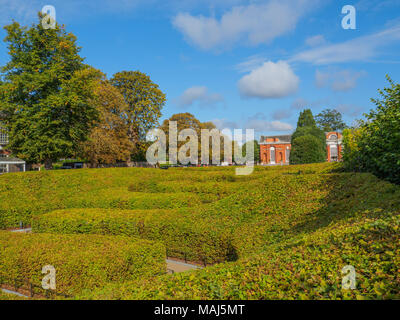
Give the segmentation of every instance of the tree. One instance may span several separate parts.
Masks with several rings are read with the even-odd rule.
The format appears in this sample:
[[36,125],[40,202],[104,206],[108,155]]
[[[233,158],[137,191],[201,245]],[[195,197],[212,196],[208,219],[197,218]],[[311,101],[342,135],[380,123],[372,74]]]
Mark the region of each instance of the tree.
[[322,162],[326,160],[325,152],[321,148],[319,138],[309,134],[298,137],[293,141],[292,146],[290,158],[290,164],[306,164]]
[[242,156],[246,156],[247,146],[253,144],[254,144],[254,163],[256,163],[260,162],[260,146],[257,140],[252,140],[254,141],[249,141],[244,144],[242,148]]
[[367,119],[359,121],[359,127],[346,134],[344,138],[344,162],[346,167],[355,170],[366,172],[370,172],[381,178],[386,179],[396,184],[400,184],[400,89],[400,83],[394,83],[391,78],[387,76],[390,86],[382,90],[377,90],[382,98],[380,99],[371,99],[376,106],[376,109],[365,115]]
[[158,125],[158,120],[161,116],[161,111],[166,101],[166,97],[157,84],[153,83],[149,76],[138,71],[121,71],[123,72],[116,73],[110,81],[122,94],[128,107],[126,114],[126,120],[128,127],[128,135],[133,144],[135,145],[137,152],[142,152],[143,146],[145,143],[145,138],[148,131]]
[[92,102],[96,107],[100,115],[99,121],[96,121],[88,140],[82,144],[82,156],[90,161],[91,165],[95,167],[99,164],[112,164],[121,161],[129,161],[133,149],[133,145],[128,136],[128,130],[126,122],[124,118],[128,108],[121,93],[107,81],[104,80],[100,82],[95,90],[95,96]]
[[[196,132],[198,145],[198,156],[199,164],[201,161],[201,129],[213,130],[217,128],[213,122],[205,122],[203,123],[196,118],[193,114],[189,113],[181,113],[172,115],[168,120],[164,120],[160,128],[166,134],[167,142],[167,155],[169,151],[169,121],[177,121],[177,129],[178,133],[185,129],[192,129]],[[224,136],[221,135],[219,131],[218,132],[220,135],[220,154],[216,156],[222,161],[224,161],[220,159],[224,159]],[[210,136],[209,147],[209,162],[212,163],[212,155],[213,157],[212,148],[212,140]],[[179,141],[177,145],[178,145],[178,149],[188,141],[189,141],[189,137],[186,141]]]
[[334,109],[326,109],[319,113],[316,117],[316,122],[319,128],[325,132],[338,131],[342,131],[347,127],[345,123],[343,121],[341,113]]
[[[290,163],[293,164],[309,163],[310,159],[312,159],[316,162],[322,162],[326,160],[326,138],[324,132],[316,126],[316,123],[310,109],[307,109],[300,113],[298,121],[296,130],[293,134],[291,139],[292,149],[290,156]],[[314,147],[308,150],[302,146],[298,146],[297,143],[304,145],[304,138],[299,140],[297,138],[304,137],[309,137],[311,136],[315,137],[318,142],[318,152],[315,152],[314,146],[315,138],[312,143],[311,141],[309,145]],[[293,149],[297,149],[298,151],[293,152]],[[301,155],[300,151],[305,153]],[[311,154],[315,153],[315,155]]]
[[[51,168],[52,162],[62,157],[72,156],[76,153],[79,143],[87,139],[90,129],[90,125],[98,116],[96,108],[89,103],[93,93],[93,89],[99,77],[99,72],[83,64],[83,59],[79,55],[80,48],[76,44],[76,37],[57,24],[55,29],[44,29],[41,23],[27,27],[22,27],[16,22],[5,27],[7,34],[5,40],[8,44],[10,61],[1,69],[0,100],[0,112],[4,114],[4,122],[9,132],[9,147],[13,153],[29,162],[45,163],[46,168]],[[38,14],[41,22],[42,15]]]

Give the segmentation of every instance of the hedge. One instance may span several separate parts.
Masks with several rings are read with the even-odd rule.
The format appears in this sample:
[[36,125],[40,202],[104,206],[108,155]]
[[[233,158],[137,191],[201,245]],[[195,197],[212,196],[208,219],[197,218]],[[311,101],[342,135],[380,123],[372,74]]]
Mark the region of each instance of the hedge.
[[161,243],[127,237],[122,237],[94,235],[66,235],[44,234],[22,234],[0,231],[0,276],[6,283],[12,279],[20,281],[27,281],[40,287],[43,277],[42,268],[47,265],[53,265],[56,270],[56,291],[64,294],[75,295],[83,289],[93,289],[97,287],[103,287],[108,281],[118,282],[140,278],[155,276],[166,272],[165,248]]
[[[271,247],[262,254],[238,262],[220,264],[206,269],[185,273],[158,277],[153,280],[136,280],[117,285],[111,283],[94,291],[85,291],[77,298],[82,299],[201,299],[248,300],[285,299],[400,299],[400,249],[398,245],[400,240],[400,216],[371,220],[351,227],[335,228],[323,231],[304,237],[301,241],[289,242],[277,247]],[[356,290],[346,290],[342,288],[342,268],[347,265],[355,266],[356,273]]]
[[210,263],[233,260],[237,258],[235,249],[232,245],[232,226],[229,219],[211,219],[203,218],[190,211],[180,210],[129,210],[95,209],[71,209],[56,211],[35,217],[32,222],[32,228],[34,232],[58,233],[79,233],[132,236],[146,239],[159,241],[165,244],[169,256],[177,258],[185,258],[193,262]]

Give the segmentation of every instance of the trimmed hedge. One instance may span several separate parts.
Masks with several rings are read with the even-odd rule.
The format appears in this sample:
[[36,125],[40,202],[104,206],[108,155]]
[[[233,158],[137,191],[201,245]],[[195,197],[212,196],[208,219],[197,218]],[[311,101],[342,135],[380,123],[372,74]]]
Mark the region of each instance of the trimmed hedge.
[[0,276],[4,279],[16,279],[20,281],[28,281],[35,285],[41,286],[41,282],[43,278],[42,269],[45,265],[53,265],[56,270],[56,291],[70,295],[76,294],[83,289],[93,289],[97,287],[103,287],[108,281],[118,282],[158,275],[166,272],[165,247],[160,243],[144,240],[140,240],[128,237],[103,236],[99,235],[66,235],[44,234],[22,234],[0,231]]
[[[235,300],[242,299],[254,300],[283,299],[400,299],[400,232],[400,216],[373,220],[351,227],[336,228],[321,231],[297,241],[284,243],[280,246],[271,247],[262,254],[237,262],[221,264],[206,269],[185,273],[158,277],[152,281],[144,280],[129,281],[121,285],[111,284],[93,291],[85,291],[77,298],[84,299],[213,299]],[[353,265],[356,270],[356,290],[342,290],[342,268],[347,265]]]
[[194,213],[183,210],[117,210],[95,209],[70,209],[56,211],[35,217],[32,222],[33,232],[59,233],[80,233],[133,236],[146,239],[159,241],[165,244],[169,256],[179,258],[186,257],[189,261],[212,263],[237,259],[236,249],[232,246],[232,226],[229,219],[213,219],[201,217]]

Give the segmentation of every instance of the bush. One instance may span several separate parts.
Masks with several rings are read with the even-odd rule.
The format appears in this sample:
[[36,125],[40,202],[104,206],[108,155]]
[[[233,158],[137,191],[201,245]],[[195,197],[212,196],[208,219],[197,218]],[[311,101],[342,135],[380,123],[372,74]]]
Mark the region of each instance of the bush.
[[56,211],[35,217],[32,222],[32,228],[34,232],[58,233],[79,233],[134,236],[146,239],[159,241],[165,244],[169,256],[179,258],[186,258],[190,261],[212,263],[237,259],[236,254],[231,242],[231,228],[228,220],[202,218],[194,213],[181,210],[113,210],[91,209],[71,209]]
[[150,277],[166,272],[165,255],[165,247],[159,243],[126,237],[117,237],[94,235],[66,235],[44,234],[22,234],[0,231],[0,242],[1,246],[0,255],[0,277],[7,279],[17,279],[21,281],[28,281],[40,287],[43,278],[42,267],[50,264],[56,268],[56,291],[70,295],[76,294],[83,289],[93,289],[97,287],[102,287],[108,282],[112,281],[119,282],[142,277]]
[[290,164],[306,164],[322,162],[326,161],[326,151],[322,151],[321,144],[319,139],[312,135],[305,135],[297,138],[293,140],[290,158]]
[[360,121],[360,125],[358,129],[348,132],[344,140],[344,159],[346,167],[351,170],[356,170],[364,172],[370,172],[381,178],[385,179],[400,185],[400,84],[395,84],[388,76],[387,78],[391,87],[379,91],[383,99],[379,100],[371,99],[377,106],[376,110],[371,110],[365,121]]

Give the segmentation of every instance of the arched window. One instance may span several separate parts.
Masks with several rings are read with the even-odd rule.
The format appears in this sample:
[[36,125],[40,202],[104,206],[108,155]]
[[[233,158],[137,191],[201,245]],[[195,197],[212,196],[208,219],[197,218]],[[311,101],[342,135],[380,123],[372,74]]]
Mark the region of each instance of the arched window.
[[285,153],[286,158],[286,162],[288,163],[290,158],[290,151],[289,147],[286,147],[286,155]]
[[272,147],[270,149],[270,162],[271,164],[275,164],[276,160],[275,149],[276,148]]
[[338,159],[338,149],[337,145],[330,145],[330,155],[331,161],[337,161]]
[[332,140],[337,140],[338,138],[336,134],[332,134],[329,139]]

